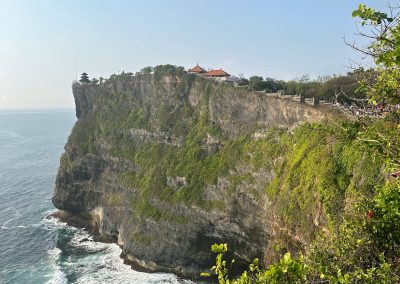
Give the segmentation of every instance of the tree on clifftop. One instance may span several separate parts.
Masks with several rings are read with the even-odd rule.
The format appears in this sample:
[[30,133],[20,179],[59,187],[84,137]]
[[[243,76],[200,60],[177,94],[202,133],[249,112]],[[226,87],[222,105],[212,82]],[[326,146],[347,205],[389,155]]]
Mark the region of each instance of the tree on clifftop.
[[249,78],[249,88],[253,91],[263,91],[265,88],[265,82],[264,82],[262,77],[258,76],[253,76]]
[[386,122],[384,127],[378,128],[373,132],[369,132],[362,137],[377,153],[386,159],[389,165],[389,170],[397,172],[400,168],[400,80],[400,7],[395,7],[389,6],[389,14],[380,12],[366,6],[367,5],[360,4],[358,9],[353,12],[353,17],[360,17],[362,26],[367,27],[366,31],[361,30],[358,35],[373,40],[367,48],[362,49],[354,45],[350,46],[366,55],[371,57],[375,63],[375,72],[371,72],[371,75],[361,80],[359,90],[366,93],[369,98],[371,103],[375,105],[388,106],[385,111],[390,114],[385,119]]
[[361,90],[366,92],[373,104],[383,103],[392,104],[400,104],[400,6],[389,6],[389,14],[380,12],[366,6],[367,5],[360,4],[358,9],[353,12],[353,17],[358,17],[362,20],[361,24],[368,29],[359,31],[359,35],[372,41],[367,48],[360,48],[354,44],[347,44],[355,49],[372,58],[376,64],[375,73],[361,81]]
[[85,72],[81,74],[81,79],[79,81],[82,83],[90,83],[90,81],[87,72],[86,74]]

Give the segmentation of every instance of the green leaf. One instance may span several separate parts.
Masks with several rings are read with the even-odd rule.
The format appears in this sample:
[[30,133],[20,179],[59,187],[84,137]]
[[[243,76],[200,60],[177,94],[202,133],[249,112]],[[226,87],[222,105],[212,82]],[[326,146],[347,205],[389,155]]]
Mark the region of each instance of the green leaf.
[[283,263],[288,264],[291,262],[291,258],[290,253],[286,253],[284,256],[283,261]]
[[222,253],[227,251],[227,244],[214,244],[211,246],[211,250],[215,253]]
[[199,276],[204,277],[210,277],[210,274],[206,272],[203,272],[199,274],[201,275]]

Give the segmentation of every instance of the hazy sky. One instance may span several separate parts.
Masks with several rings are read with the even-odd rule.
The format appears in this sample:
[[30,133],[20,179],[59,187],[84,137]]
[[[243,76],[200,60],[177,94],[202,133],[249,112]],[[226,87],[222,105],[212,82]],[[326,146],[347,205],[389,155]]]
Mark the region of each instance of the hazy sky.
[[[359,55],[344,44],[343,35],[350,40],[354,39],[355,21],[350,15],[360,1],[351,0],[306,0],[302,1],[286,0],[257,0],[253,1],[233,0],[159,0],[127,1],[111,0],[107,1],[43,0],[0,0],[0,108],[31,108],[74,107],[70,84],[75,78],[75,56],[78,74],[85,71],[92,77],[105,77],[122,70],[134,72],[145,66],[166,63],[191,67],[198,63],[205,68],[223,68],[232,74],[258,75],[282,79],[292,79],[308,73],[312,76],[347,72],[348,59],[359,60]],[[385,0],[361,1],[379,9],[385,8]]]

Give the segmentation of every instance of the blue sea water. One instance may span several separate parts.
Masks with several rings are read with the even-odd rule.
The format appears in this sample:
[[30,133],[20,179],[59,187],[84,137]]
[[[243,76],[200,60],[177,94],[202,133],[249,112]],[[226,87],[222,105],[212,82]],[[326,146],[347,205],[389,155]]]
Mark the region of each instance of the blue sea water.
[[84,230],[73,228],[54,219],[45,218],[55,210],[51,202],[60,156],[75,121],[75,113],[71,110],[47,111],[0,111],[0,283],[141,283],[191,283],[180,279],[171,274],[155,273],[151,274],[134,271],[128,265],[124,265],[122,260],[119,256],[121,250],[116,244],[105,244],[92,241],[84,242],[79,242],[89,236]]

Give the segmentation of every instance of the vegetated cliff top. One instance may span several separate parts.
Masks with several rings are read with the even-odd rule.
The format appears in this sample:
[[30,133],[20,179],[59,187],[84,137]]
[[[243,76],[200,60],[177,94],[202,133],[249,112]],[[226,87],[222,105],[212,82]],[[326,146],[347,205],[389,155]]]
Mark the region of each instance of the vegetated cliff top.
[[[202,100],[207,100],[209,118],[212,122],[222,125],[224,131],[238,133],[257,124],[263,124],[269,126],[279,125],[290,127],[302,122],[319,122],[335,118],[339,119],[344,118],[344,114],[329,106],[321,105],[312,107],[306,104],[300,104],[296,98],[279,94],[269,94],[261,92],[252,92],[245,86],[236,86],[230,83],[221,82],[187,73],[183,68],[170,65],[161,65],[154,68],[152,74],[148,72],[137,72],[135,76],[131,73],[123,73],[119,75],[111,75],[109,79],[103,80],[99,83],[77,83],[73,85],[76,104],[77,118],[89,111],[99,96],[115,93],[131,93],[133,97],[126,97],[127,103],[139,92],[149,92],[158,93],[159,97],[149,96],[143,99],[153,99],[147,103],[156,106],[162,102],[178,106],[186,103],[193,108]],[[161,89],[166,89],[169,93],[173,93],[178,102],[162,93]],[[163,101],[168,98],[168,102]]]

